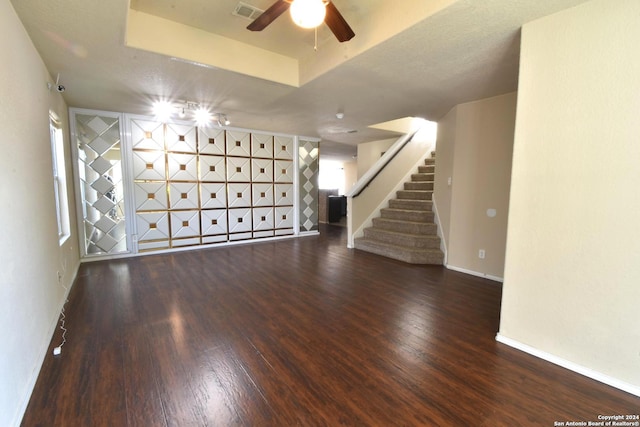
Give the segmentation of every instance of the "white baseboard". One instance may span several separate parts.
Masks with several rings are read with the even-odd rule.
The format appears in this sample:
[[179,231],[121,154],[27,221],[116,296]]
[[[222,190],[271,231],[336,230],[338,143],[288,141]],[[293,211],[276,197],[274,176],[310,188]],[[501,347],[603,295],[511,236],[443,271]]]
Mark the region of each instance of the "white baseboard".
[[505,280],[501,277],[495,276],[478,272],[471,270],[459,267],[454,266],[449,264],[447,264],[444,266],[448,269],[456,271],[475,276],[479,277],[484,278],[502,283]]
[[497,334],[495,339],[499,342],[539,358],[569,370],[631,394],[640,397],[640,388],[633,385],[609,376],[566,360],[527,345],[499,334]]
[[46,339],[40,346],[39,354],[41,355],[39,362],[33,369],[27,384],[25,395],[21,397],[21,402],[15,413],[15,417],[10,426],[19,427],[22,421],[38,378],[48,352],[49,346],[58,326],[58,322],[62,309],[65,305],[72,287],[75,282],[79,268],[79,264],[78,264],[64,295],[62,302],[49,327],[46,335]]

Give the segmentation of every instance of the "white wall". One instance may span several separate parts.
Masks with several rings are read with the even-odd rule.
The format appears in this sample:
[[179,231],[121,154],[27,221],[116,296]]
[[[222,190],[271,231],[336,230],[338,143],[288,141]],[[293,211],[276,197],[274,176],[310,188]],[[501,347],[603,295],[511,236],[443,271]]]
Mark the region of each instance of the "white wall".
[[[447,267],[499,280],[503,278],[506,241],[510,181],[517,93],[503,95],[458,105],[439,122],[436,165],[435,199],[447,251]],[[485,259],[480,259],[478,255],[481,249],[485,251]],[[495,210],[495,217],[487,214],[489,209]],[[451,185],[447,184],[451,177]]]
[[640,195],[640,58],[638,47],[640,36],[640,2],[636,0],[595,0],[525,25],[522,32],[522,45],[505,274],[499,339],[507,339],[601,376],[621,388],[640,394]]
[[[0,141],[2,153],[0,157],[0,198],[2,205],[0,212],[1,235],[0,256],[2,263],[0,270],[0,333],[4,350],[0,354],[0,426],[19,425],[44,357],[52,357],[46,353],[65,295],[63,285],[69,286],[78,268],[78,257],[75,218],[71,219],[72,236],[65,245],[59,247],[55,211],[49,129],[49,109],[54,110],[64,123],[65,136],[68,142],[67,107],[58,92],[48,93],[46,82],[52,80],[8,0],[0,0],[0,27],[3,33],[0,42],[0,79],[3,83],[0,96]],[[74,212],[73,190],[69,187],[70,211]],[[57,271],[64,272],[61,285],[57,278]],[[68,173],[68,183],[71,188],[72,178]],[[66,152],[69,169],[71,164]]]

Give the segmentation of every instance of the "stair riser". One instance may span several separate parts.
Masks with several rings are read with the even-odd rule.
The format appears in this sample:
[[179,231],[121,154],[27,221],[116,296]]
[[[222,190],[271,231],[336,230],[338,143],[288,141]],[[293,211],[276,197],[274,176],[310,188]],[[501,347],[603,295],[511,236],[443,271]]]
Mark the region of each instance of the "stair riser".
[[440,249],[440,239],[435,236],[425,236],[391,233],[387,231],[374,228],[368,228],[364,230],[364,238],[399,246],[426,249]]
[[399,209],[422,210],[432,212],[432,201],[421,200],[401,199],[390,199],[389,202],[389,208]]
[[418,166],[418,172],[422,174],[423,173],[429,174],[433,174],[435,171],[435,165],[426,165],[424,166]]
[[399,220],[418,222],[434,222],[434,213],[427,211],[396,210],[392,209],[381,209],[381,217],[383,218]]
[[432,165],[435,165],[435,158],[426,158],[424,163],[426,163],[424,164],[428,166]]
[[395,192],[398,199],[421,200],[432,200],[432,192],[423,191],[402,190]]
[[433,182],[423,181],[419,182],[408,182],[404,183],[404,190],[414,190],[429,191],[433,191],[434,189],[434,184]]
[[373,226],[377,228],[403,233],[429,235],[436,235],[437,233],[436,225],[433,223],[425,223],[403,222],[394,221],[383,218],[373,218]]
[[434,252],[430,252],[418,253],[410,251],[406,251],[395,249],[391,250],[387,248],[369,244],[367,241],[356,240],[355,244],[355,248],[361,250],[383,256],[405,262],[415,264],[431,264],[442,265],[444,257],[442,253]]
[[418,173],[416,174],[412,174],[411,177],[411,181],[415,182],[424,181],[428,181],[433,182],[434,180],[434,174],[432,173]]

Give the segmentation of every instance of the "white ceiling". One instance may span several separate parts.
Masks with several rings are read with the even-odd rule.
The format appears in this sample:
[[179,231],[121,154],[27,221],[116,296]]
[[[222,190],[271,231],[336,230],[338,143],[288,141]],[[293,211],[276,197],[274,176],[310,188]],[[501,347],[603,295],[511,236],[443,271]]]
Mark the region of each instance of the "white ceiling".
[[[54,79],[60,73],[60,81],[67,89],[64,96],[69,106],[149,115],[151,102],[159,97],[197,101],[229,116],[233,126],[323,138],[322,155],[351,158],[357,143],[390,137],[390,133],[368,126],[408,116],[415,116],[437,121],[456,104],[514,91],[517,87],[520,26],[527,22],[584,2],[577,0],[333,0],[336,6],[357,34],[353,40],[340,45],[324,25],[318,30],[319,50],[314,52],[314,32],[296,28],[285,13],[262,32],[250,32],[245,28],[251,21],[232,15],[237,0],[131,0],[131,6],[127,0],[10,0]],[[281,84],[211,66],[206,67],[156,53],[125,46],[126,25],[129,8],[167,19],[294,58],[299,61],[301,70],[312,79],[298,87]],[[257,8],[267,9],[273,0],[243,0]],[[337,120],[336,112],[344,112],[344,119]]]

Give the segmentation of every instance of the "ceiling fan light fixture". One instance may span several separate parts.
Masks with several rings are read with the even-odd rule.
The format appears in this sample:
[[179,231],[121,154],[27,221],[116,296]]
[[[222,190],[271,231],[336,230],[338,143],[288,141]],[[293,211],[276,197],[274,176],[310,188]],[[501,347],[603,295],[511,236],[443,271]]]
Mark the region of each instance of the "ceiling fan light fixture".
[[290,6],[290,12],[293,22],[300,27],[310,29],[315,28],[322,24],[324,21],[326,13],[326,3],[322,0],[293,0]]

